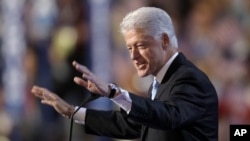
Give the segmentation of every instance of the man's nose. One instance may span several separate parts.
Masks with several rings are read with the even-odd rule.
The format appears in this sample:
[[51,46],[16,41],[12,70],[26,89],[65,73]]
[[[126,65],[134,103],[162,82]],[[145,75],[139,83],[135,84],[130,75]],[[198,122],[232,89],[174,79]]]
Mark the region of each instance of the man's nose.
[[139,57],[140,54],[139,53],[138,49],[134,48],[133,48],[130,53],[131,59],[134,60]]

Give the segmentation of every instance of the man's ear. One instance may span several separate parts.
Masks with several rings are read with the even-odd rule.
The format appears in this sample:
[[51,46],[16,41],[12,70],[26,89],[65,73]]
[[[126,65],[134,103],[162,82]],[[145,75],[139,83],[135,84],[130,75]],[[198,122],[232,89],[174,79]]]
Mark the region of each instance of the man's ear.
[[165,50],[169,45],[169,43],[170,43],[168,34],[164,33],[162,33],[162,37],[161,38],[162,42],[162,46]]

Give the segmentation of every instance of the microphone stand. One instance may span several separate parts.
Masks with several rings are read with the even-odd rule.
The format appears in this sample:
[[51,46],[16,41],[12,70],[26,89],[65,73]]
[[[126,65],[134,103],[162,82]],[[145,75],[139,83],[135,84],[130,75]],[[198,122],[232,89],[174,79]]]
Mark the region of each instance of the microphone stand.
[[73,125],[73,117],[76,113],[77,112],[79,111],[81,107],[87,103],[100,97],[101,97],[101,96],[97,94],[92,94],[91,92],[90,96],[89,96],[83,101],[82,102],[79,107],[75,110],[71,116],[70,121],[71,119],[70,124],[70,128],[69,141],[73,140],[72,139],[72,135]]

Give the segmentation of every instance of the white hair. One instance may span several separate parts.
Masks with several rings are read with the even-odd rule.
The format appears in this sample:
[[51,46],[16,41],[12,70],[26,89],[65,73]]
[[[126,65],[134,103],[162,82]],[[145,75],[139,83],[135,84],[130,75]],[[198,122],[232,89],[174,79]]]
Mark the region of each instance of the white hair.
[[170,45],[177,48],[178,47],[177,40],[172,22],[170,16],[163,10],[159,8],[151,7],[144,7],[140,8],[127,14],[123,19],[120,25],[120,28],[123,35],[127,30],[128,30],[140,28],[142,29],[150,35],[154,37],[155,38],[161,38],[163,33],[166,33],[168,36],[170,41]]

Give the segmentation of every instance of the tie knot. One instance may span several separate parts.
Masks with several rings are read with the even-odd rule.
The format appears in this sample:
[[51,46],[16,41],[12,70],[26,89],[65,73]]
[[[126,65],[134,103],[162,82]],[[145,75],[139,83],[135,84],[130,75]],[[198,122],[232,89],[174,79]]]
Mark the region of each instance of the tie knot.
[[153,85],[154,88],[158,88],[159,84],[159,82],[155,79],[157,78],[154,78]]

